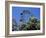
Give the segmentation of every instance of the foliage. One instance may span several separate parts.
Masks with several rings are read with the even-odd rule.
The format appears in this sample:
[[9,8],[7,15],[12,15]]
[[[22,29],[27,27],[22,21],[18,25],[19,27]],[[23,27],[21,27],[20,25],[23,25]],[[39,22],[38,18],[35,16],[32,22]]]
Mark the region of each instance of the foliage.
[[18,28],[16,27],[18,27],[16,22],[13,18],[12,20],[12,31],[18,30]]
[[40,30],[40,21],[36,18],[33,16],[31,17],[30,17],[28,22],[27,23],[22,25],[21,28],[21,30]]
[[21,27],[17,27],[17,25],[15,21],[14,20],[12,28],[13,32],[15,30],[40,30],[40,20],[39,20],[33,16],[31,17],[30,17],[28,22],[24,24],[21,25]]

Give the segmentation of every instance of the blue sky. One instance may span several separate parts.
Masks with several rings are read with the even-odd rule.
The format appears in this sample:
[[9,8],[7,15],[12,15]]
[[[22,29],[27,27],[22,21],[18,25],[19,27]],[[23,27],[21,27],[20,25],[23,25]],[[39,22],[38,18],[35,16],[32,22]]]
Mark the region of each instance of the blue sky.
[[[16,20],[16,21],[18,24],[21,16],[20,13],[24,12],[22,11],[25,10],[29,10],[36,18],[40,19],[40,8],[38,8],[32,7],[34,8],[30,7],[12,7],[12,18]],[[24,17],[27,22],[28,18],[32,15],[30,14],[31,15],[28,14],[24,16]]]

